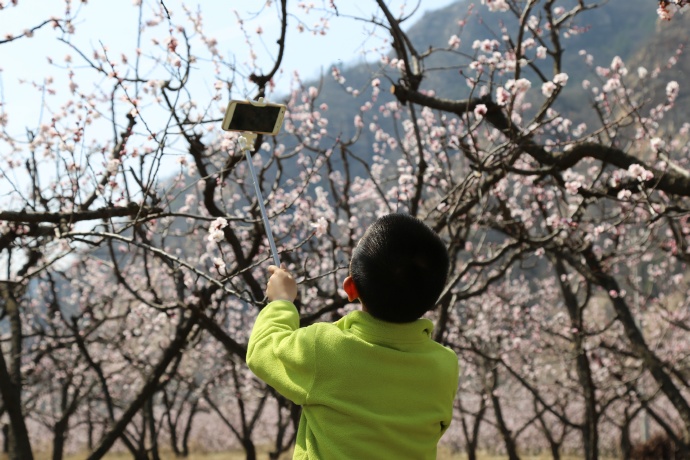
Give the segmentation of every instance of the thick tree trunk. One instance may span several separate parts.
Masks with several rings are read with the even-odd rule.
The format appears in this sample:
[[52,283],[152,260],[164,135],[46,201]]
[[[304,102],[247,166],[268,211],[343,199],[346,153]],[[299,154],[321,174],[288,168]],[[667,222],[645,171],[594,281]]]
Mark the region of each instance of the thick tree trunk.
[[5,453],[9,453],[9,425],[7,424],[3,424],[2,428],[3,438],[3,448],[2,452]]
[[[503,416],[499,398],[495,396],[494,391],[488,391],[489,395],[491,399],[498,429],[503,439],[507,455],[509,460],[521,460],[517,452],[517,447],[512,433],[506,424]],[[493,381],[491,390],[495,390],[498,386],[498,369],[494,366],[491,371]]]
[[9,367],[2,352],[0,350],[0,393],[9,417],[10,424],[9,429],[8,453],[11,460],[33,460],[30,441],[24,418],[22,406],[21,377],[20,373],[22,348],[22,336],[20,312],[18,303],[10,286],[6,283],[0,283],[0,299],[4,304],[10,324],[11,341],[10,346]]
[[542,431],[547,440],[553,459],[554,460],[560,460],[561,458],[560,450],[562,442],[562,437],[560,443],[555,437],[549,428],[544,418],[542,412],[540,414],[537,400],[535,398],[534,405],[534,409],[537,414],[537,418],[541,427],[542,427]]
[[561,258],[554,258],[553,262],[556,269],[556,274],[564,298],[564,302],[570,318],[571,326],[574,330],[573,337],[573,352],[576,357],[576,371],[584,399],[585,418],[582,424],[583,452],[585,460],[598,460],[598,421],[599,415],[597,409],[596,390],[591,372],[591,366],[584,345],[583,329],[584,325],[583,316],[583,307],[581,308],[576,297],[567,281],[567,271]]
[[165,409],[165,419],[167,423],[170,438],[169,440],[170,446],[173,452],[176,457],[182,457],[181,452],[178,446],[177,423],[179,419],[179,414],[173,422],[172,412],[174,404],[174,399],[172,403],[169,399],[166,389],[163,389],[162,393],[163,397],[163,402]]
[[626,423],[621,427],[620,446],[620,456],[621,460],[626,460],[631,458],[632,442],[631,443],[629,424],[626,419]]
[[52,460],[62,460],[65,444],[66,438],[66,434],[68,426],[66,419],[63,419],[54,425],[53,446],[53,451]]
[[246,438],[242,440],[242,444],[245,451],[246,456],[246,460],[256,460],[256,449],[254,444],[252,440],[248,438]]
[[598,460],[598,413],[596,407],[596,391],[591,374],[591,370],[589,360],[584,349],[580,334],[578,332],[575,342],[577,357],[576,362],[578,378],[583,391],[585,411],[585,419],[582,426],[583,440],[583,452],[585,460]]
[[189,457],[189,440],[192,428],[194,416],[196,415],[198,405],[199,401],[195,400],[190,409],[182,439],[182,451],[181,453],[183,457]]
[[[648,346],[624,297],[620,296],[609,296],[612,305],[630,343],[633,353],[642,360],[643,364],[653,377],[664,394],[672,404],[683,423],[683,429],[685,433],[690,433],[690,405],[665,368],[665,364]],[[586,260],[588,270],[581,268],[584,276],[588,277],[597,284],[607,293],[615,292],[617,293],[621,291],[620,287],[615,279],[606,273],[590,248],[582,252]]]
[[194,316],[187,319],[185,323],[178,329],[175,339],[165,351],[163,356],[137,397],[130,405],[120,418],[110,430],[102,439],[97,447],[88,458],[88,460],[99,460],[108,452],[117,439],[121,437],[125,429],[135,415],[153,395],[157,390],[161,378],[170,364],[181,351],[186,343],[188,336],[197,322],[197,318]]
[[87,444],[89,451],[93,450],[94,444],[94,424],[92,418],[92,411],[90,399],[87,405],[86,419],[87,417]]
[[33,455],[31,449],[30,441],[23,414],[21,404],[21,393],[10,377],[3,354],[0,352],[0,394],[5,403],[10,422],[7,432],[6,445],[10,460],[33,460]]
[[160,460],[160,456],[158,446],[158,432],[156,428],[156,422],[154,414],[153,405],[153,400],[155,392],[148,401],[145,406],[147,425],[144,429],[148,429],[150,436],[150,440],[151,445],[150,450],[150,456],[152,460]]
[[474,417],[470,433],[468,425],[463,413],[464,412],[462,400],[458,398],[457,403],[461,412],[461,422],[463,433],[465,437],[465,447],[468,460],[477,460],[477,454],[479,435],[482,421],[486,412],[487,406],[486,404],[487,398],[483,397],[487,394],[482,393],[480,401],[480,406]]

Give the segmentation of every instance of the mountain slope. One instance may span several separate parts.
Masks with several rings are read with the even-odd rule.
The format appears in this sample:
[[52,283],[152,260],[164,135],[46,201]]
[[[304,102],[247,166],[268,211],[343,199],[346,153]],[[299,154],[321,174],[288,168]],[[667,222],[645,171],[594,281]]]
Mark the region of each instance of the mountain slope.
[[[571,82],[577,83],[584,78],[594,78],[593,69],[584,64],[584,57],[578,53],[581,49],[594,56],[594,66],[608,66],[616,55],[627,61],[634,57],[640,64],[661,55],[654,51],[664,47],[672,34],[682,35],[683,25],[687,31],[686,17],[659,28],[655,10],[647,0],[612,0],[598,8],[584,12],[577,17],[576,25],[584,31],[561,40],[565,51],[561,70],[569,74]],[[508,13],[491,13],[482,5],[475,5],[473,14],[468,15],[467,1],[459,1],[440,10],[428,12],[406,30],[418,52],[422,53],[430,48],[447,48],[448,39],[453,35],[458,35],[462,41],[459,52],[437,52],[424,61],[425,78],[421,88],[435,91],[438,96],[461,100],[469,95],[469,90],[458,70],[469,63],[474,40],[500,37],[501,24],[514,31],[518,20]],[[352,119],[367,96],[372,75],[380,75],[382,79],[382,103],[393,98],[386,93],[386,78],[397,79],[396,73],[389,69],[384,72],[376,62],[345,66],[341,71],[346,80],[345,85],[362,91],[360,98],[348,94],[328,75],[323,78],[321,100],[329,104],[328,116],[331,128],[349,136],[354,131]],[[561,93],[560,110],[576,119],[586,118],[591,110],[588,105],[582,103],[582,92],[574,84]],[[551,60],[545,60],[541,69],[548,76],[553,75]],[[528,71],[524,76],[535,79],[534,73]],[[635,57],[647,51],[649,56]],[[464,19],[464,26],[458,25]]]

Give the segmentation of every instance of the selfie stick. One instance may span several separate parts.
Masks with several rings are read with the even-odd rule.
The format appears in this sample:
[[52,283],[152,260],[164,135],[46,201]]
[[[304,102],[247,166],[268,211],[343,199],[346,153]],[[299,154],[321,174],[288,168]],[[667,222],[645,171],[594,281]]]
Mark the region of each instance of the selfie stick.
[[251,154],[257,135],[256,133],[247,132],[243,132],[238,139],[239,146],[245,153],[246,158],[253,181],[258,202],[262,216],[264,225],[275,266],[280,266],[280,261],[272,233],[269,220],[264,206],[263,199],[258,179],[257,178],[253,163]]

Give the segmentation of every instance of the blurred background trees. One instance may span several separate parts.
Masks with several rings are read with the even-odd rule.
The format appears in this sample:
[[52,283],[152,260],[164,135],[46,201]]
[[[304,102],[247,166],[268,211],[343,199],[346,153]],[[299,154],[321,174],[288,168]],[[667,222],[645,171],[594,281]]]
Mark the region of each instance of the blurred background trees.
[[[43,37],[55,42],[52,73],[26,81],[42,95],[37,122],[26,123],[12,111],[12,92],[5,90],[0,113],[0,168],[3,204],[0,213],[0,390],[11,458],[30,459],[34,450],[49,450],[57,460],[68,452],[87,450],[93,460],[113,449],[127,450],[136,459],[157,459],[164,450],[184,456],[194,449],[243,448],[248,459],[256,458],[257,446],[269,446],[275,459],[293,443],[299,410],[252,376],[244,364],[245,345],[253,321],[262,304],[269,255],[257,203],[236,135],[218,129],[228,99],[264,96],[289,107],[281,135],[257,138],[254,156],[281,258],[301,281],[298,304],[304,324],[337,319],[351,309],[339,288],[352,250],[367,225],[385,212],[408,212],[428,222],[447,242],[454,267],[435,314],[435,338],[459,353],[462,372],[454,423],[442,442],[474,459],[479,450],[493,449],[513,459],[526,452],[578,453],[588,460],[615,454],[628,458],[635,444],[658,432],[686,456],[690,453],[688,221],[690,182],[684,79],[687,17],[673,14],[674,2],[662,2],[659,12],[642,0],[595,2],[580,0],[458,2],[420,17],[413,7],[377,0],[374,16],[354,17],[336,2],[306,3],[267,2],[253,14],[232,18],[245,40],[224,43],[207,32],[204,15],[215,15],[217,6],[198,7],[152,0],[134,2],[136,47],[111,52],[109,43],[79,41],[80,23],[94,5],[66,1],[64,15],[18,26],[0,41],[3,49]],[[318,82],[292,76],[288,91],[280,92],[274,82],[285,78],[282,57],[295,33],[328,34],[329,21],[360,22],[390,45],[368,49],[366,63],[331,67]],[[24,2],[4,2],[6,11],[28,7]],[[275,56],[268,65],[257,63],[258,55]],[[240,49],[250,51],[247,61],[238,59]]]

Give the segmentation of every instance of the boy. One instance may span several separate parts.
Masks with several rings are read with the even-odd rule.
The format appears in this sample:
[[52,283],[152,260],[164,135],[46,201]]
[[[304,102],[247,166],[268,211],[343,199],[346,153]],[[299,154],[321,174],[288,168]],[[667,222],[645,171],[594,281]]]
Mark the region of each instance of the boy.
[[270,302],[259,314],[249,340],[246,363],[256,375],[296,404],[303,406],[293,459],[347,460],[435,459],[437,443],[451,422],[454,399],[458,382],[458,360],[454,352],[431,340],[432,322],[421,317],[434,307],[446,281],[449,265],[447,250],[438,235],[416,218],[401,214],[390,214],[379,219],[367,230],[354,251],[350,265],[350,275],[344,280],[343,287],[349,301],[360,300],[361,310],[354,311],[334,323],[318,323],[299,329],[299,316],[293,302],[297,294],[296,282],[286,270],[271,265],[266,294]]

